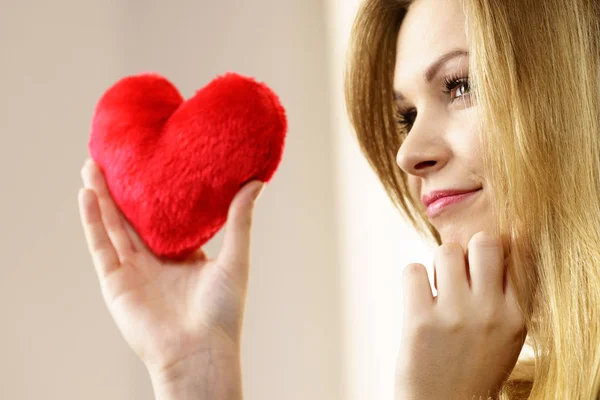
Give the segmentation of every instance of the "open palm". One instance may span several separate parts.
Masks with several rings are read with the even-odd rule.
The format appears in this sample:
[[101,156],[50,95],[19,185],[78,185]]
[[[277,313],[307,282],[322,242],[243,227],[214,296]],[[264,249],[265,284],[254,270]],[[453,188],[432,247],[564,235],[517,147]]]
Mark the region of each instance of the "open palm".
[[126,341],[149,369],[159,371],[167,369],[199,352],[239,352],[240,339],[247,288],[250,245],[250,234],[253,206],[258,190],[263,186],[262,182],[252,182],[243,187],[234,199],[230,207],[222,250],[216,260],[208,259],[201,249],[185,260],[176,262],[157,257],[149,251],[121,213],[111,197],[102,173],[95,163],[88,161],[81,171],[85,187],[79,193],[79,204],[82,224],[106,305]]

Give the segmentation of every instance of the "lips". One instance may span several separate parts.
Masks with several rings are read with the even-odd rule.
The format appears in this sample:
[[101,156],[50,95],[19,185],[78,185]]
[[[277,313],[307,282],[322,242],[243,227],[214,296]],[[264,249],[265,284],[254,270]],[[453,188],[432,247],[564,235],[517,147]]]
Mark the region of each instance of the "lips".
[[455,204],[472,197],[475,193],[479,192],[481,188],[473,190],[461,190],[443,191],[435,192],[427,196],[423,196],[423,201],[427,208],[426,212],[429,218],[432,218],[448,207]]
[[421,198],[426,208],[433,202],[443,197],[452,196],[461,194],[468,193],[481,189],[482,188],[476,189],[450,189],[430,192],[428,195],[425,195]]

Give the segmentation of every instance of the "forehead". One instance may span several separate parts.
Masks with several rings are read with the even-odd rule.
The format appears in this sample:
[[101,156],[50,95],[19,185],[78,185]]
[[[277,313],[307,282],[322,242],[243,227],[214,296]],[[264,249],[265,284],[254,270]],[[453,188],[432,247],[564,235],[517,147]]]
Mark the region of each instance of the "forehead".
[[397,47],[394,86],[400,90],[405,87],[409,87],[409,83],[421,77],[423,73],[430,64],[441,55],[456,48],[467,48],[465,18],[460,0],[416,0],[410,6],[400,28]]

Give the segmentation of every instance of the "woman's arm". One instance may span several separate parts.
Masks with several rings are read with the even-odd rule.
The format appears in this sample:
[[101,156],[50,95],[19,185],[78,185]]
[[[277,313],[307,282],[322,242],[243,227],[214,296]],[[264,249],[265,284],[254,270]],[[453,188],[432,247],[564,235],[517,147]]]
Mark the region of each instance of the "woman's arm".
[[242,400],[243,396],[240,357],[234,353],[229,357],[205,352],[173,366],[169,369],[160,373],[156,373],[149,371],[156,400]]
[[249,183],[242,188],[230,205],[221,252],[215,259],[209,259],[201,249],[184,261],[171,261],[157,257],[148,249],[120,212],[112,198],[100,169],[90,160],[82,170],[85,189],[80,190],[79,201],[82,223],[90,254],[98,276],[102,295],[110,313],[124,338],[149,371],[157,400],[242,400],[242,387],[240,365],[241,332],[248,284],[251,225],[254,206],[263,184],[259,182]]

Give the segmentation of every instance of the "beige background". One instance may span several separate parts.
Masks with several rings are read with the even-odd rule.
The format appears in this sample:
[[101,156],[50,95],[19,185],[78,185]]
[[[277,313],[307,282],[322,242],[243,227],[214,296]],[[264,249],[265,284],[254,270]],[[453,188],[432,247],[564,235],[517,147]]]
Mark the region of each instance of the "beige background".
[[[341,84],[344,50],[358,0],[290,0],[150,1],[0,0],[0,177],[2,184],[0,215],[0,244],[3,256],[0,272],[0,399],[123,400],[153,398],[145,368],[122,339],[102,301],[79,222],[76,193],[81,185],[79,171],[86,156],[89,126],[95,104],[105,89],[125,75],[154,70],[169,78],[187,98],[224,71],[235,71],[264,81],[278,93],[288,113],[289,129],[284,157],[279,170],[256,206],[250,286],[244,328],[243,365],[245,400],[327,400],[392,399],[393,372],[400,322],[400,272],[408,262],[430,262],[430,252],[399,219],[353,141],[344,111]],[[221,232],[206,248],[210,256],[215,255],[221,241]]]

